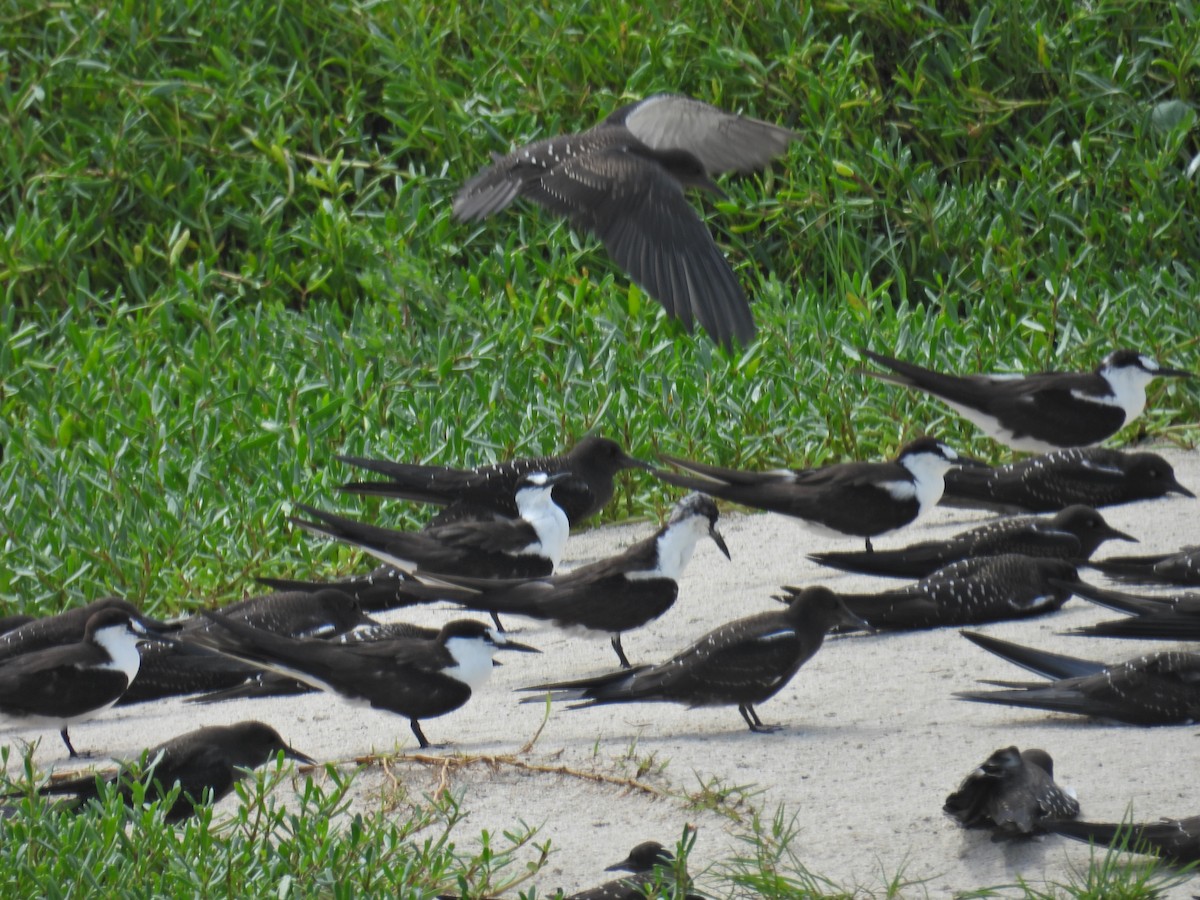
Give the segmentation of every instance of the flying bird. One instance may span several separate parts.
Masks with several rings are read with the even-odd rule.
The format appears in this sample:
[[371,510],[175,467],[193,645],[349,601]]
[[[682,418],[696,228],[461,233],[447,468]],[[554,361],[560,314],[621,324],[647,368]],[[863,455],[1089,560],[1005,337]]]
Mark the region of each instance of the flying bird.
[[785,152],[795,132],[757,119],[732,114],[683,95],[659,94],[620,108],[589,131],[546,139],[517,148],[470,179],[457,193],[452,209],[460,221],[477,221],[502,210],[520,196],[568,219],[574,227],[597,236],[618,265],[690,333],[695,319],[720,345],[748,344],[756,330],[747,299],[730,267],[683,192],[695,187],[722,198],[725,194],[711,179],[716,173],[756,171]]
[[1166,367],[1139,351],[1123,349],[1110,353],[1092,373],[1047,372],[1030,375],[955,375],[941,373],[862,348],[861,354],[892,371],[886,372],[863,370],[868,376],[929,393],[984,431],[990,437],[1018,451],[1042,453],[1065,448],[1098,444],[1141,415],[1146,401],[1146,386],[1158,377],[1194,378],[1193,372]]

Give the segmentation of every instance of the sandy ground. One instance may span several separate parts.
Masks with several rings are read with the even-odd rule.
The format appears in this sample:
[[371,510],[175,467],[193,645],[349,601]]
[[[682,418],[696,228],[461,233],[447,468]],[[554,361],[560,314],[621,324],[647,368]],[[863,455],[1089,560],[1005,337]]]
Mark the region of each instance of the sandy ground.
[[[958,701],[951,695],[983,678],[1020,678],[1022,672],[966,642],[953,627],[923,632],[832,638],[779,695],[759,708],[765,721],[787,725],[776,735],[750,734],[734,708],[690,710],[666,704],[615,706],[576,711],[555,708],[532,750],[518,756],[519,765],[444,767],[400,760],[393,770],[411,797],[433,792],[442,782],[461,795],[469,816],[458,828],[460,847],[476,847],[482,830],[498,835],[525,824],[540,827],[539,841],[550,840],[555,851],[536,882],[542,896],[604,881],[603,869],[645,838],[673,844],[687,822],[698,826],[692,872],[748,849],[743,839],[753,808],[795,819],[794,849],[806,867],[841,886],[880,891],[898,875],[910,884],[902,895],[941,897],[985,887],[1066,880],[1089,862],[1087,846],[1055,837],[995,844],[985,832],[965,832],[940,813],[944,798],[972,768],[1002,746],[1041,747],[1052,753],[1059,782],[1077,789],[1085,817],[1096,820],[1196,815],[1200,810],[1195,788],[1200,756],[1197,727],[1143,728],[1101,725],[1071,717]],[[699,545],[674,608],[657,622],[624,638],[633,662],[662,660],[721,622],[776,606],[770,597],[780,584],[827,584],[836,590],[880,590],[900,582],[835,573],[804,559],[812,551],[858,548],[858,541],[819,538],[787,518],[764,515],[730,515],[720,523],[733,557],[729,563],[708,540]],[[77,747],[122,757],[194,727],[256,718],[273,724],[298,748],[322,760],[343,760],[374,751],[416,751],[404,719],[312,695],[305,697],[199,706],[172,701],[114,710],[72,730]],[[608,643],[514,619],[508,626],[543,655],[508,654],[490,682],[463,710],[423,723],[436,755],[515,754],[537,733],[545,712],[540,704],[518,705],[513,687],[609,670],[616,661]],[[988,633],[1049,650],[1114,661],[1170,645],[1063,635],[1066,630],[1116,616],[1075,598],[1059,613],[1036,619],[980,627]],[[1110,542],[1096,555],[1164,551],[1197,541],[1197,500],[1173,498],[1104,510],[1109,523],[1142,539],[1141,546]],[[651,523],[637,523],[574,535],[566,548],[568,564],[606,556],[653,531]],[[989,519],[989,514],[940,509],[918,526],[877,541],[880,548],[946,535]],[[1181,482],[1200,492],[1200,453],[1164,449]],[[376,806],[385,778],[373,768],[357,782],[363,808]],[[707,787],[728,792],[726,813],[700,808],[685,797]],[[57,737],[47,733],[35,759],[45,767],[68,765]],[[605,775],[609,782],[532,770],[538,765]],[[452,614],[431,607],[407,617],[436,625]],[[618,783],[638,775],[659,796]],[[1200,892],[1196,879],[1169,895],[1187,898]],[[1085,570],[1083,577],[1104,584],[1102,576]]]

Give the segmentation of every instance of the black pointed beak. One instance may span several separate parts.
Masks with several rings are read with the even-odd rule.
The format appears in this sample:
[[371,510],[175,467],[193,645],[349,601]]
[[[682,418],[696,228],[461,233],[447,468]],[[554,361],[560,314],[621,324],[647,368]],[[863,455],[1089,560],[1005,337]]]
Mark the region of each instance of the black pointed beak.
[[1158,377],[1174,377],[1192,379],[1198,378],[1196,373],[1180,369],[1165,367],[1160,367],[1154,374]]
[[655,467],[649,463],[636,458],[627,454],[622,454],[620,461],[622,469],[636,468],[648,471],[654,471]]
[[495,643],[499,650],[511,650],[528,653],[542,653],[539,649],[532,646],[520,643],[507,638],[502,634],[498,634]]
[[731,555],[729,550],[723,537],[715,525],[710,527],[709,535],[714,542],[727,559],[731,561]]
[[628,871],[633,871],[637,866],[631,856],[619,862],[605,868],[605,872]]
[[285,745],[282,749],[285,756],[286,757],[301,763],[309,765],[318,765],[316,760],[290,746]]
[[841,603],[839,613],[838,624],[852,629],[864,631],[873,634],[876,630],[869,622],[852,612],[844,603]]
[[1119,530],[1115,529],[1110,526],[1105,526],[1102,532],[1106,540],[1118,540],[1130,542],[1139,543],[1139,539]]
[[1196,495],[1178,482],[1179,481],[1173,479],[1172,487],[1169,490],[1187,497],[1195,499]]

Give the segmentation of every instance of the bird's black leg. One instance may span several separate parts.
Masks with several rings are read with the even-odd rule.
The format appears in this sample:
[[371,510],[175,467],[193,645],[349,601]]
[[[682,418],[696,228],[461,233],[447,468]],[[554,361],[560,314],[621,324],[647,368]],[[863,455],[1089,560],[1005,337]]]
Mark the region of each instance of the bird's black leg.
[[410,720],[410,725],[412,730],[418,741],[420,749],[427,749],[430,745],[423,732],[418,721],[416,718]]
[[868,536],[866,539],[866,550],[869,554],[873,552],[873,546],[870,538]]
[[611,639],[611,643],[613,648],[617,654],[622,668],[629,669],[631,666],[623,650],[620,634],[614,634]]
[[60,735],[65,744],[68,749],[70,758],[78,758],[79,756],[72,744],[69,738],[68,730],[65,726],[60,732]]
[[772,733],[779,730],[784,726],[778,725],[765,725],[761,720],[751,704],[741,704],[738,708],[744,719],[747,723],[751,731],[755,733]]
[[491,611],[490,615],[495,625],[497,631],[503,633],[506,631],[499,619],[498,615],[495,611]]

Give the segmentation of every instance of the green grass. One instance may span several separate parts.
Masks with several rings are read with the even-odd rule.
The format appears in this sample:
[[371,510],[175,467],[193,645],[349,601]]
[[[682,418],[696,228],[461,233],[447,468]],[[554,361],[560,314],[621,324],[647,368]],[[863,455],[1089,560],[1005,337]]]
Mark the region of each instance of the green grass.
[[[419,510],[340,499],[338,452],[468,464],[561,448],[592,429],[617,438],[646,459],[659,450],[734,465],[810,464],[883,455],[924,430],[984,457],[997,449],[938,405],[855,374],[857,345],[956,370],[1089,367],[1114,346],[1133,345],[1195,370],[1200,336],[1199,21],[1192,2],[920,4],[901,2],[569,4],[294,3],[246,0],[98,5],[0,0],[0,533],[2,610],[44,612],[116,592],[162,614],[243,596],[255,576],[353,570],[354,554],[290,534],[284,515],[300,499],[418,523]],[[752,299],[761,337],[734,356],[688,336],[614,267],[594,241],[535,209],[519,207],[473,227],[453,222],[449,202],[462,180],[515,143],[590,126],[621,104],[666,89],[792,126],[800,136],[786,157],[758,176],[722,181],[731,199],[706,207],[711,228]],[[1120,442],[1145,436],[1195,444],[1200,398],[1195,386],[1157,384],[1146,416]],[[650,478],[626,475],[606,518],[655,515],[670,499]]]

